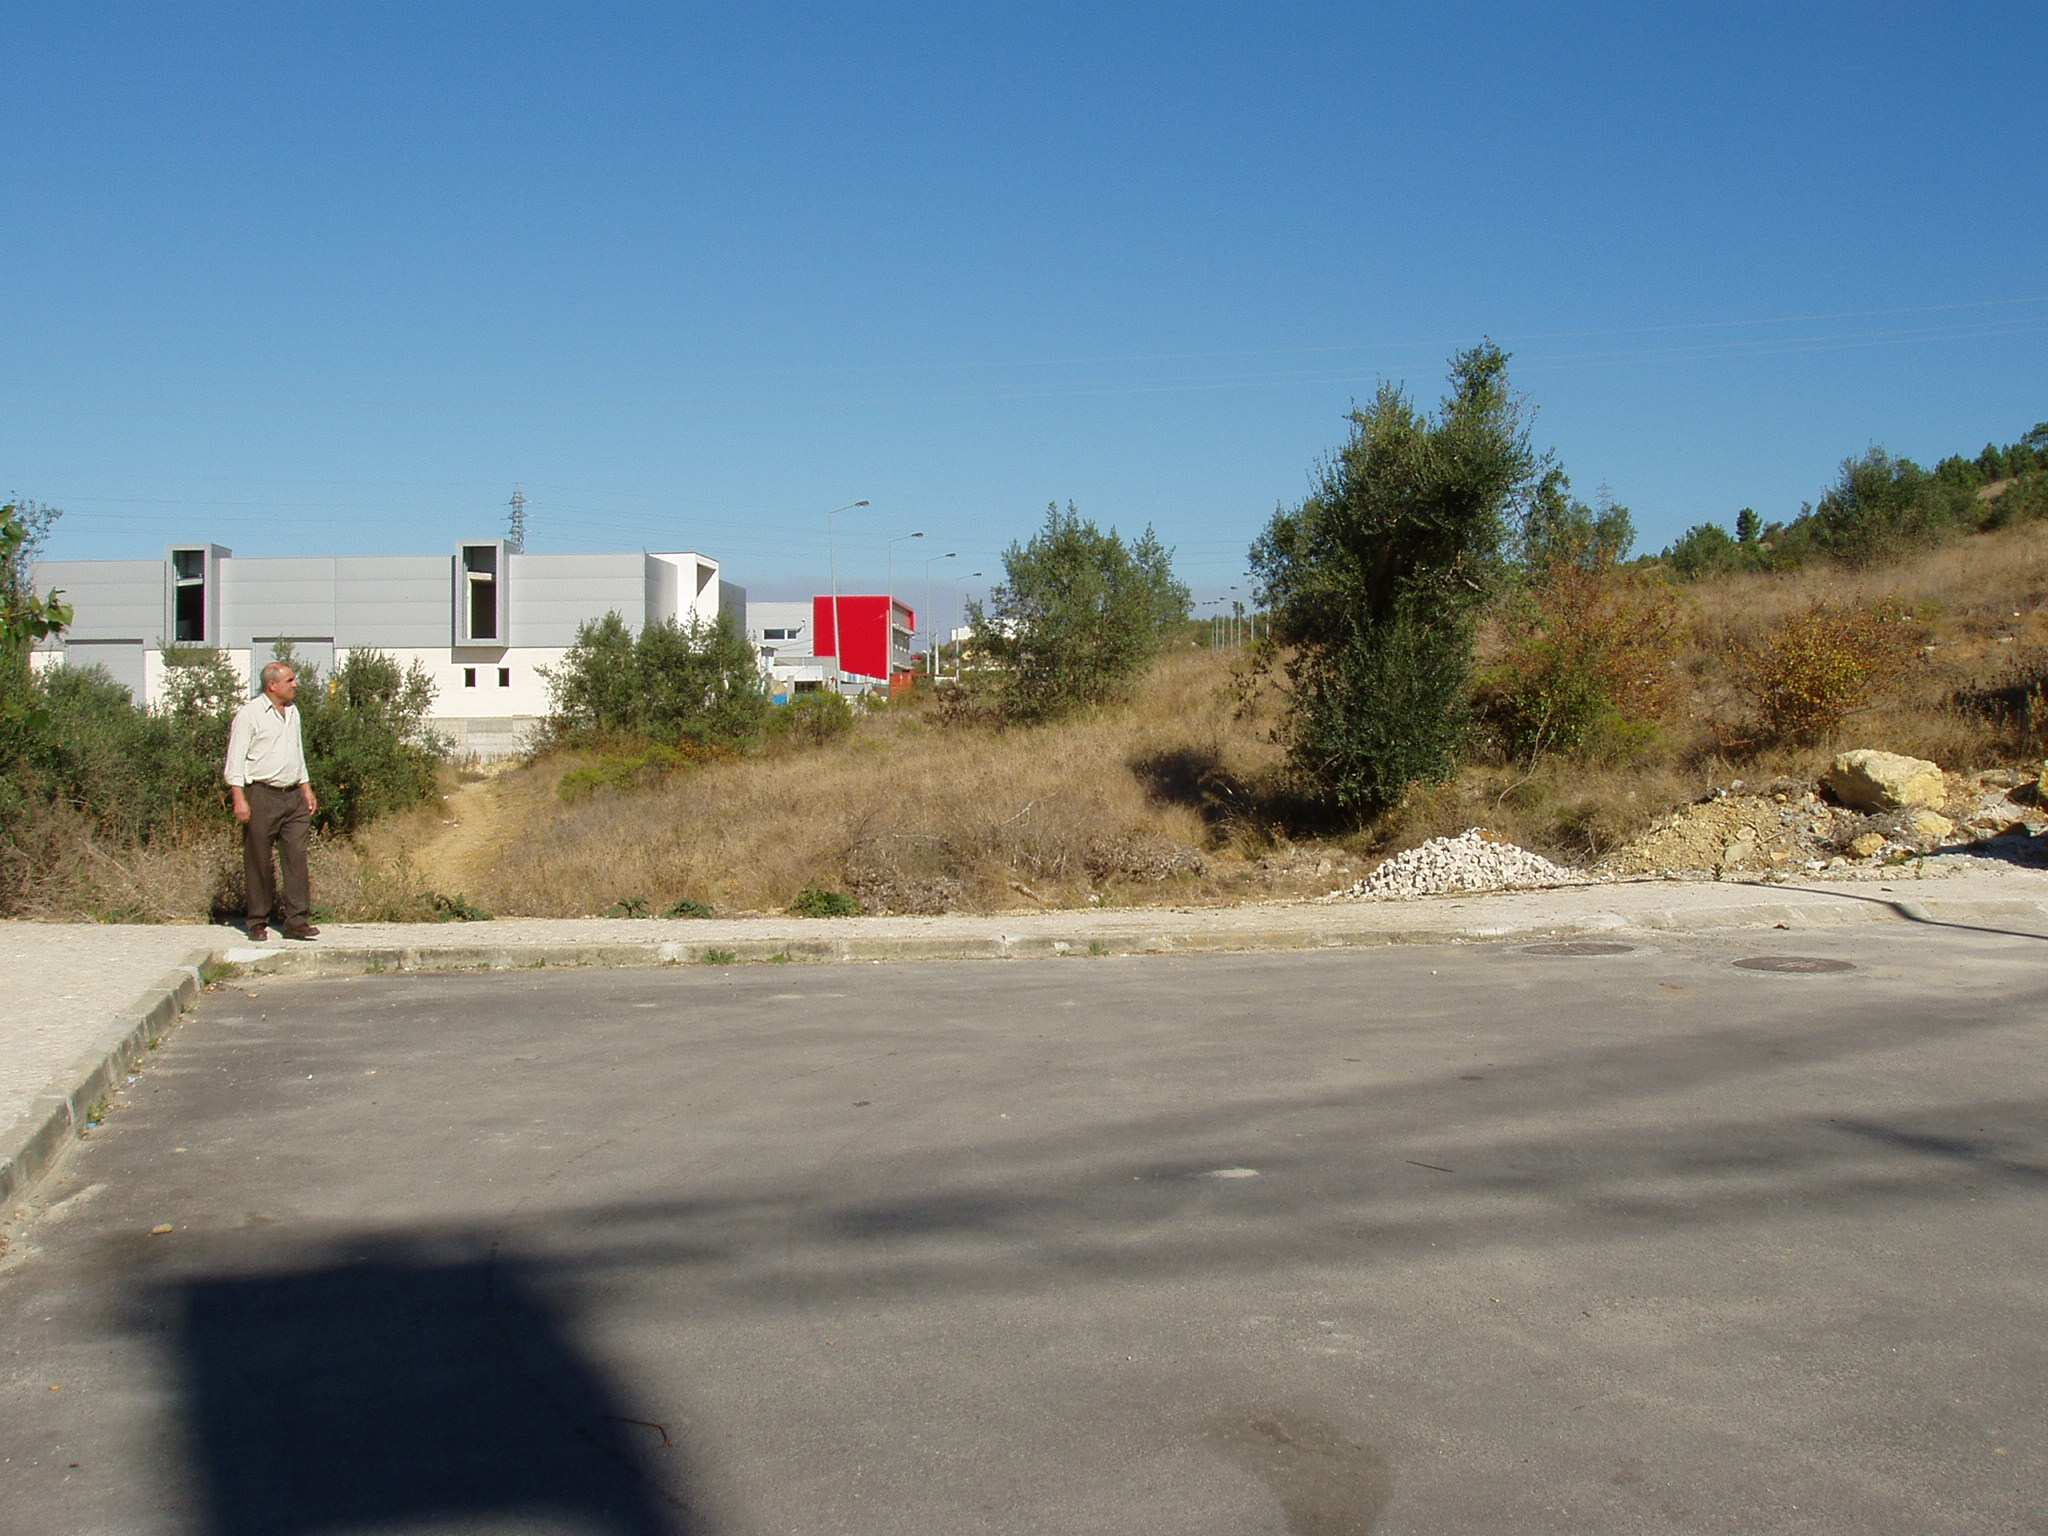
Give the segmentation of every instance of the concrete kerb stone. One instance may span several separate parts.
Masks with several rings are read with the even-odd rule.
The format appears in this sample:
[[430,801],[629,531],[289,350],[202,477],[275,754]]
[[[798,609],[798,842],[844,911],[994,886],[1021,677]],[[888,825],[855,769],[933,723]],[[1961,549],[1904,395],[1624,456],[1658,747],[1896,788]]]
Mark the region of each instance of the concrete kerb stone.
[[167,972],[117,1015],[105,1034],[68,1066],[45,1093],[33,1100],[29,1113],[10,1130],[0,1133],[0,1203],[20,1197],[50,1169],[90,1117],[92,1106],[109,1095],[156,1041],[203,992],[206,969],[221,962],[218,952],[205,949],[191,951],[180,965]]
[[1709,908],[1677,906],[1594,910],[1504,921],[1478,912],[1391,925],[1310,925],[1284,920],[1265,925],[1220,924],[1212,929],[1165,926],[1140,920],[1046,925],[1024,931],[998,926],[951,934],[916,932],[742,936],[685,940],[651,934],[644,943],[606,939],[483,944],[470,939],[385,946],[316,945],[286,950],[233,949],[226,957],[264,975],[312,978],[384,973],[467,972],[560,968],[692,966],[710,963],[865,963],[1049,957],[1317,950],[1555,939],[1601,935],[1774,928],[1830,930],[1880,921],[1977,924],[2048,923],[2048,899],[1954,900],[1876,896],[1836,902],[1803,901],[1793,898]]

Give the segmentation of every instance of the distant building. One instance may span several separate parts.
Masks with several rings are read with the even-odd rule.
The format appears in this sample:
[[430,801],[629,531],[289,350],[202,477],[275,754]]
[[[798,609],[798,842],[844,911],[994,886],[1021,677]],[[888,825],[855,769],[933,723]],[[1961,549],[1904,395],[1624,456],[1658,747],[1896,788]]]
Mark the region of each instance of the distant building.
[[545,667],[558,664],[583,623],[616,611],[633,631],[665,620],[714,622],[722,612],[747,627],[745,591],[723,580],[719,561],[696,553],[551,555],[509,553],[502,540],[460,541],[450,555],[248,558],[214,544],[174,545],[161,560],[47,561],[33,567],[38,592],[61,589],[75,616],[64,635],[38,648],[37,665],[102,666],[146,707],[162,698],[166,646],[203,646],[223,650],[257,687],[257,674],[280,642],[325,676],[353,650],[379,650],[405,665],[420,662],[437,687],[432,722],[460,750],[491,757],[511,753],[547,709]]
[[748,631],[770,679],[771,694],[782,698],[831,686],[840,667],[849,692],[896,685],[896,680],[914,675],[911,641],[916,629],[916,613],[902,600],[883,595],[840,595],[836,602],[845,633],[844,658],[839,658],[832,596],[818,595],[806,601],[757,603],[748,608]]
[[772,697],[785,703],[792,695],[831,687],[834,664],[829,656],[821,659],[816,653],[812,603],[807,600],[752,603],[748,609],[748,637],[755,647]]

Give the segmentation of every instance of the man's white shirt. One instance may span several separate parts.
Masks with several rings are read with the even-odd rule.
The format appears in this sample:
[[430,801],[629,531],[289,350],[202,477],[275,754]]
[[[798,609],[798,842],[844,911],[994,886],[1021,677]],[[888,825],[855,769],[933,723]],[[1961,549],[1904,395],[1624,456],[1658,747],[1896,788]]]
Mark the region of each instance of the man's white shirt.
[[241,787],[253,782],[283,788],[294,787],[308,780],[300,728],[300,717],[295,705],[288,705],[281,712],[267,694],[258,694],[237,711],[230,730],[224,773],[226,784]]

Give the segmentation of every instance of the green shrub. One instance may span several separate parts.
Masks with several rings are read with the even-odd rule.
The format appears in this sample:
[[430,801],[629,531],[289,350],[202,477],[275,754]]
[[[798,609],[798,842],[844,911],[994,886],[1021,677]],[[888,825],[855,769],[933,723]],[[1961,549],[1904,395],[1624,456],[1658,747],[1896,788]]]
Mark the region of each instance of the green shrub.
[[2035,472],[2018,479],[1984,504],[1981,522],[1986,530],[2048,519],[2048,472]]
[[754,650],[728,614],[711,624],[680,625],[672,620],[645,626],[636,638],[616,611],[580,626],[575,640],[558,667],[543,669],[551,701],[542,734],[542,745],[581,744],[611,736],[637,736],[662,745],[745,747],[759,739],[770,711]]
[[1680,579],[1690,581],[1740,568],[1751,561],[1751,544],[1732,537],[1718,524],[1708,522],[1693,526],[1663,552],[1662,558]]
[[789,905],[788,910],[791,914],[809,918],[859,917],[863,912],[862,904],[846,893],[813,885],[805,887]]
[[437,793],[436,776],[449,748],[428,724],[436,687],[417,661],[402,670],[396,660],[376,650],[352,650],[327,681],[280,643],[274,657],[292,665],[300,677],[298,704],[310,776],[321,805],[314,822],[318,829],[352,833],[381,816],[430,800]]
[[732,949],[712,947],[705,950],[702,956],[702,963],[715,966],[730,966],[738,962],[738,953]]
[[668,919],[709,919],[715,916],[713,908],[705,903],[685,898],[678,901],[663,914]]
[[629,896],[622,899],[609,908],[604,915],[611,918],[644,919],[651,916],[648,900],[642,896]]
[[448,895],[436,892],[429,895],[428,904],[437,921],[474,922],[491,920],[491,914],[473,905],[462,894]]
[[678,748],[630,740],[608,744],[588,760],[568,770],[557,785],[557,795],[562,801],[574,804],[601,793],[614,793],[653,787],[692,762],[692,755]]
[[821,746],[845,734],[853,728],[855,716],[849,702],[838,694],[821,690],[799,694],[787,705],[776,709],[768,718],[767,733],[771,740],[812,747]]
[[986,603],[969,602],[966,616],[975,636],[972,645],[985,669],[980,685],[993,692],[996,709],[1008,720],[1043,720],[1125,695],[1167,637],[1186,621],[1191,594],[1172,574],[1171,556],[1150,527],[1128,546],[1113,528],[1105,533],[1070,502],[1063,512],[1056,503],[1047,505],[1044,527],[1026,544],[1013,544],[1003,553],[1004,579],[991,590]]

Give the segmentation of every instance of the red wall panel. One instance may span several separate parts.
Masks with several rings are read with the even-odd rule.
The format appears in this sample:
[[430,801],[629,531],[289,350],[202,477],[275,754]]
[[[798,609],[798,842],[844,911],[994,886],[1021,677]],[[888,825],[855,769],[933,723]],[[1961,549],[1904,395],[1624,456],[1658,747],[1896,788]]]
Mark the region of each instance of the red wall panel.
[[[889,640],[888,617],[892,601],[884,595],[841,595],[837,601],[846,632],[846,647],[840,663],[846,673],[880,679],[889,676]],[[831,595],[820,595],[813,598],[813,628],[816,639],[815,653],[820,656],[839,655]],[[914,627],[915,620],[906,606],[906,624]]]

